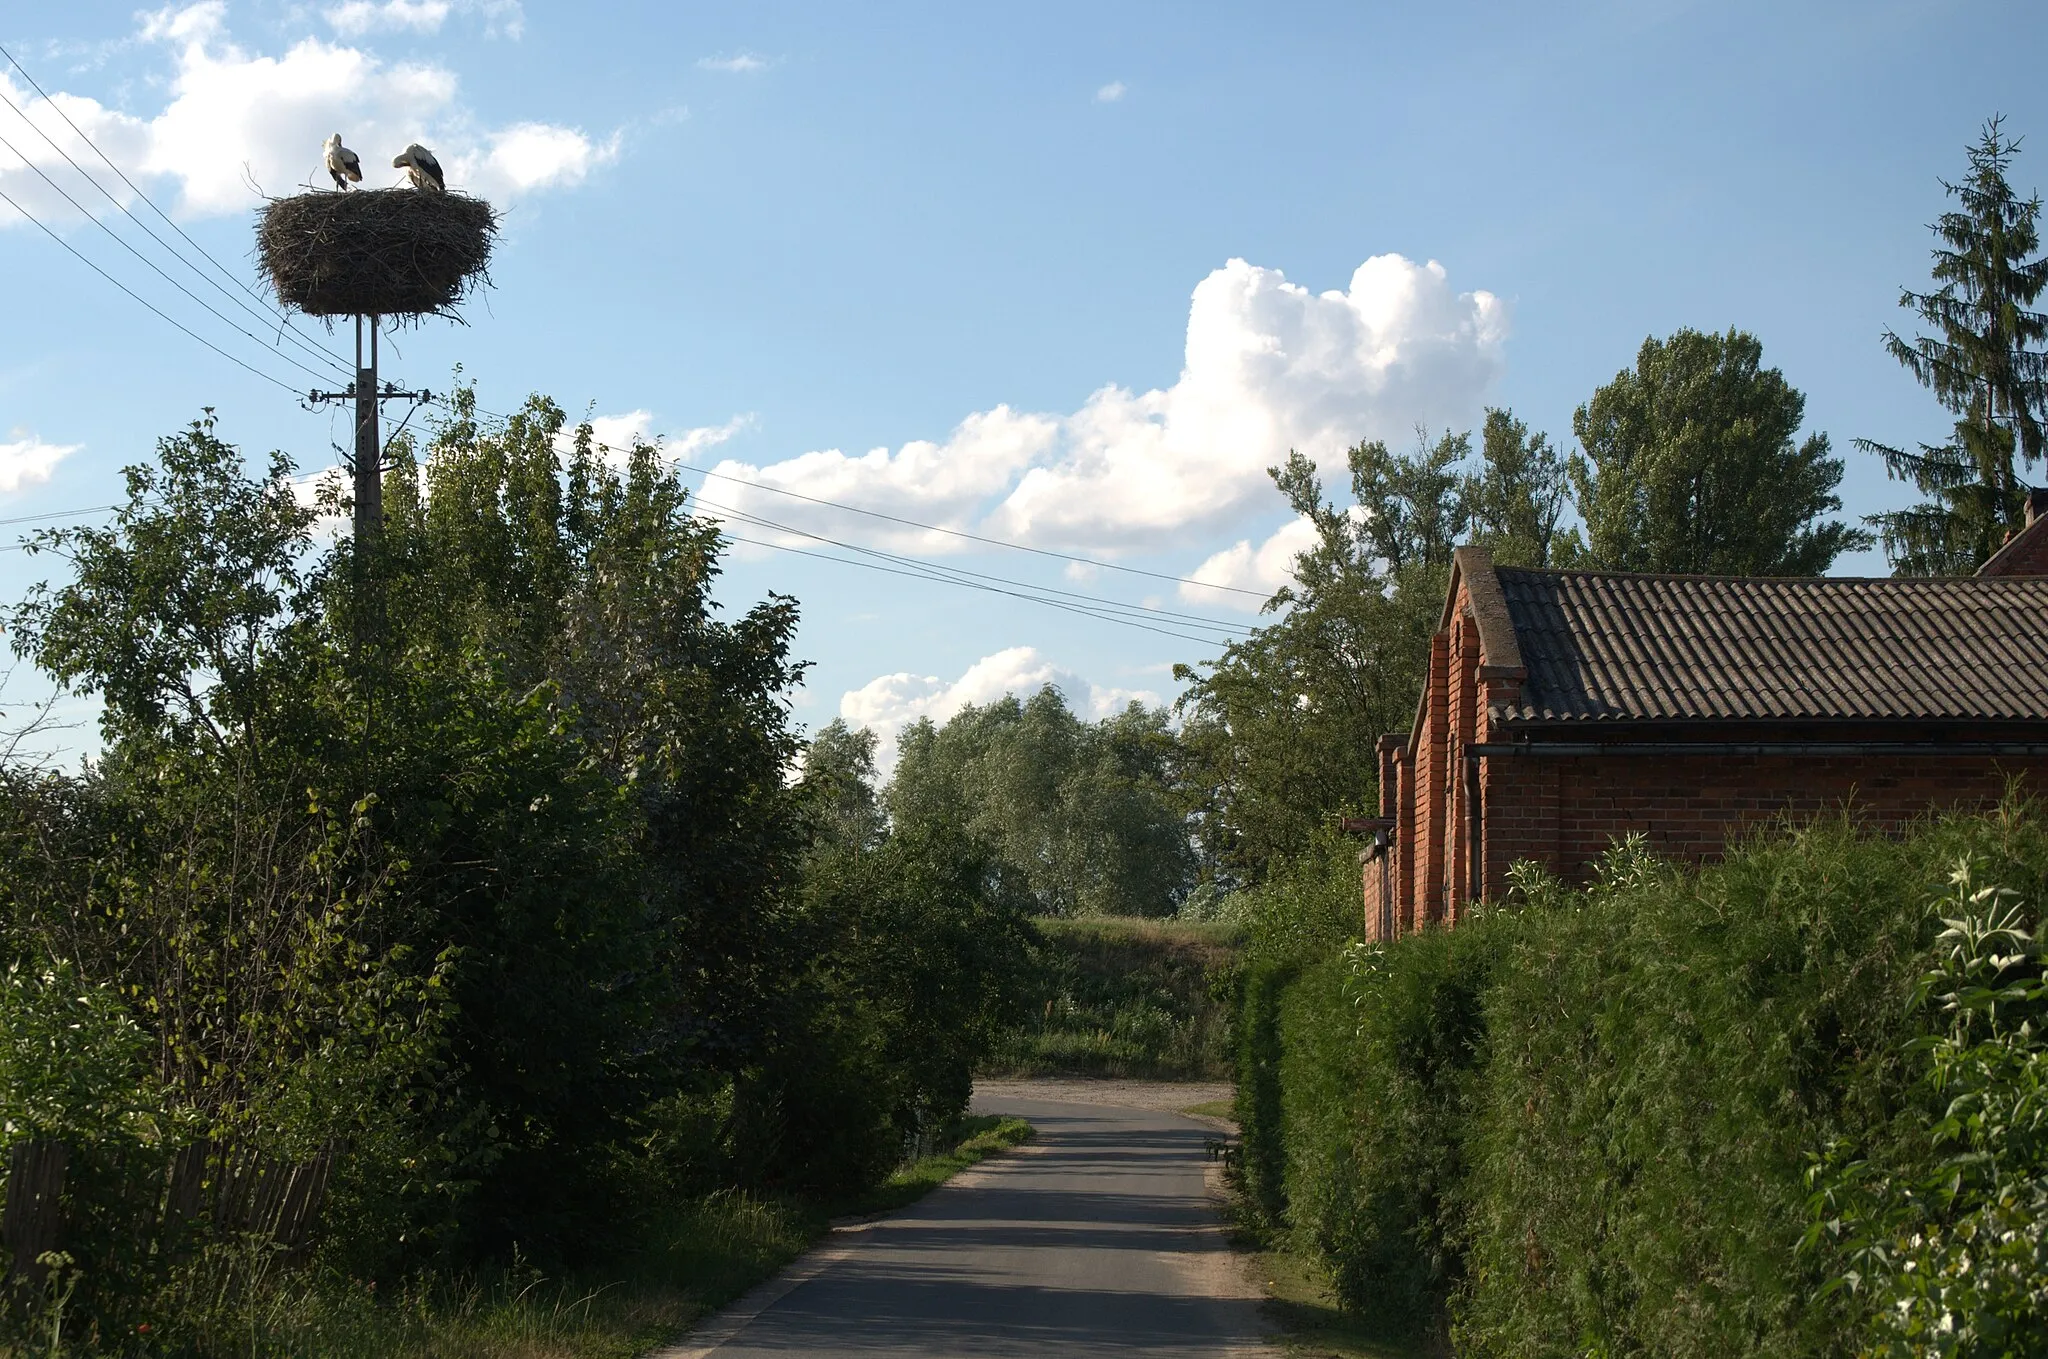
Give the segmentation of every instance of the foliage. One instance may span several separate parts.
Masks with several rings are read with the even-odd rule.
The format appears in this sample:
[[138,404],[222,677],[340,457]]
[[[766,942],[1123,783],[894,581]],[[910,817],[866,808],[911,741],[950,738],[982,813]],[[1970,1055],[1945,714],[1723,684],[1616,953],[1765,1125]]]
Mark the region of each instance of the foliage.
[[1476,462],[1469,435],[1446,432],[1433,441],[1420,431],[1414,451],[1397,455],[1382,441],[1363,442],[1347,452],[1351,507],[1328,501],[1314,464],[1298,453],[1270,472],[1291,509],[1312,523],[1317,541],[1293,563],[1293,580],[1266,605],[1277,617],[1203,668],[1176,666],[1176,677],[1188,686],[1178,705],[1184,719],[1185,783],[1195,806],[1207,877],[1235,886],[1261,880],[1306,844],[1312,832],[1333,816],[1376,809],[1376,742],[1411,721],[1442,605],[1453,549],[1466,539],[1492,545],[1506,562],[1542,566],[1554,544],[1564,482],[1562,462],[1544,439],[1505,411],[1490,411]]
[[853,730],[841,719],[835,719],[815,733],[805,753],[801,795],[812,825],[811,838],[815,844],[855,850],[870,849],[880,842],[887,827],[876,790],[875,733],[868,729]]
[[1181,811],[1171,795],[1174,743],[1164,711],[1147,711],[1135,703],[1096,724],[1076,718],[1057,689],[1047,686],[1021,703],[1013,695],[983,707],[968,706],[940,728],[925,718],[902,733],[898,768],[885,796],[889,818],[896,828],[957,824],[992,858],[997,889],[1050,916],[1170,914],[1193,885],[1194,864]]
[[[105,754],[77,773],[0,770],[0,1105],[10,1139],[41,1130],[71,1144],[65,1234],[81,1251],[62,1277],[69,1314],[112,1335],[157,1299],[190,1322],[200,1353],[258,1314],[334,1290],[279,1271],[275,1248],[217,1231],[201,1242],[150,1235],[168,1156],[193,1137],[291,1162],[337,1147],[317,1268],[391,1286],[503,1270],[508,1260],[600,1261],[689,1201],[763,1187],[836,1195],[874,1184],[965,1104],[971,1068],[1012,1021],[1034,938],[981,843],[948,821],[880,833],[870,747],[851,735],[814,753],[810,779],[790,782],[801,748],[788,718],[795,605],[776,596],[729,620],[712,603],[722,545],[653,448],[607,455],[544,398],[486,428],[465,393],[423,446],[395,444],[382,542],[363,572],[351,542],[317,545],[281,454],[252,477],[208,416],[128,473],[130,497],[111,526],[42,533],[36,546],[71,562],[70,580],[36,590],[9,619],[17,652],[104,707]],[[1099,741],[1111,764],[1151,738],[1135,717]]]
[[1026,995],[1029,1009],[1021,1022],[1009,1028],[983,1064],[985,1073],[1010,1075],[1080,1074],[1161,1079],[1220,1079],[1228,1076],[1229,1013],[1223,997],[1237,963],[1241,932],[1232,924],[1096,918],[1040,922],[1041,943]]
[[1397,966],[1380,947],[1357,945],[1305,972],[1283,1003],[1284,1156],[1290,1223],[1305,1252],[1327,1265],[1334,1294],[1392,1338],[1413,1338],[1439,1325],[1464,1273],[1462,1229],[1467,1175],[1464,1146],[1485,1055],[1484,1001],[1494,960],[1493,942],[1484,921],[1451,931],[1429,931],[1402,945]]
[[78,1145],[106,1140],[154,1143],[165,1140],[169,1130],[162,1126],[162,1100],[150,1086],[146,1037],[112,987],[82,983],[71,965],[62,964],[37,972],[14,962],[0,973],[0,1148],[30,1137],[54,1138]]
[[[1515,896],[1456,928],[1252,973],[1243,995],[1240,1085],[1247,1190],[1385,1332],[1450,1333],[1465,1354],[1829,1355],[1887,1351],[1878,1311],[1895,1283],[1854,1252],[1914,1240],[1961,1281],[1962,1236],[1936,1236],[1923,1223],[1954,1224],[1981,1242],[2003,1227],[2017,1260],[1970,1252],[1980,1318],[2026,1315],[2000,1286],[2028,1276],[2027,1196],[2039,1179],[2028,1023],[2039,969],[2006,918],[1977,931],[1976,957],[2004,959],[2004,973],[1959,961],[1950,935],[1943,981],[1920,988],[1939,1004],[1986,1007],[1941,1063],[1941,1092],[1923,1074],[1930,1006],[1908,1006],[1936,933],[1928,894],[1961,856],[1976,864],[1974,883],[2037,896],[2048,879],[2048,832],[2036,807],[2015,800],[1996,816],[1931,820],[1900,840],[1864,834],[1843,819],[1778,831],[1732,850],[1722,865],[1684,873],[1622,843],[1587,889],[1521,870]],[[1811,1158],[1833,1145],[1818,1182],[1833,1187],[1828,1227],[1802,1252]],[[1853,1269],[1862,1292],[1826,1286]],[[1958,1187],[1955,1200],[1928,1198],[1936,1183]]]
[[[764,1073],[781,1108],[785,1140],[774,1164],[778,1176],[812,1192],[843,1195],[887,1173],[918,1134],[956,1120],[967,1108],[973,1070],[1022,1012],[1026,970],[1037,937],[1027,917],[985,890],[990,867],[973,841],[944,826],[897,830],[868,854],[842,851],[816,864],[805,887],[817,965],[801,995],[801,1028],[784,1035]],[[788,1073],[814,1063],[817,1050],[857,1043],[831,1081],[808,1091]]]
[[1589,539],[1578,565],[1603,570],[1790,576],[1823,574],[1839,554],[1869,545],[1867,532],[1824,517],[1842,507],[1836,492],[1844,470],[1823,433],[1795,442],[1806,400],[1776,369],[1762,367],[1762,346],[1753,336],[1730,328],[1724,335],[1681,329],[1668,339],[1646,338],[1632,370],[1622,370],[1574,414],[1574,432],[1584,451],[1572,463],[1572,480]]
[[1885,348],[1957,418],[1950,441],[1911,451],[1863,439],[1858,446],[1883,458],[1889,476],[1911,482],[1926,499],[1917,506],[1873,516],[1893,565],[1901,575],[1963,575],[1971,572],[2001,546],[2006,535],[2024,526],[2024,486],[2017,475],[2043,458],[2048,391],[2048,314],[2030,309],[2048,283],[2048,256],[2039,256],[2041,199],[2020,197],[2006,178],[2020,147],[1993,117],[1968,152],[1969,172],[1962,182],[1942,186],[1960,205],[1934,223],[1933,279],[1940,286],[1930,294],[1905,290],[1899,300],[1936,333],[1908,340],[1887,329]]
[[2048,1003],[2040,941],[2016,890],[1993,885],[1976,888],[1973,864],[1966,858],[1955,872],[1931,966],[1914,990],[1916,1006],[1937,1006],[1947,1026],[1908,1045],[1925,1063],[1923,1082],[1941,1114],[1930,1130],[1934,1154],[1907,1172],[1885,1171],[1838,1141],[1811,1171],[1813,1224],[1803,1243],[1811,1254],[1824,1245],[1837,1270],[1829,1286],[1845,1288],[1862,1302],[1873,1324],[1863,1354],[1887,1356],[1930,1355],[1996,1359],[2041,1353],[2048,1345],[2048,1048],[2041,1030]]
[[1255,961],[1248,966],[1242,980],[1237,1031],[1235,1114],[1242,1140],[1237,1171],[1250,1208],[1264,1225],[1284,1223],[1287,1213],[1286,1115],[1283,1079],[1284,1044],[1281,1019],[1283,998],[1300,969],[1291,962]]

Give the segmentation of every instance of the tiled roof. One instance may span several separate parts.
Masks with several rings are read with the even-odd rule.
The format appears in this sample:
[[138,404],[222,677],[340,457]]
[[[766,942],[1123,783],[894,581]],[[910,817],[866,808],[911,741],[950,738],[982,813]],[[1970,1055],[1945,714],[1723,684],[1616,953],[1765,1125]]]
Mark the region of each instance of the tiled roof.
[[2048,578],[1808,579],[1661,576],[1497,568],[1497,575],[1527,673],[1519,703],[1501,716],[1512,721],[1703,720],[2048,720]]

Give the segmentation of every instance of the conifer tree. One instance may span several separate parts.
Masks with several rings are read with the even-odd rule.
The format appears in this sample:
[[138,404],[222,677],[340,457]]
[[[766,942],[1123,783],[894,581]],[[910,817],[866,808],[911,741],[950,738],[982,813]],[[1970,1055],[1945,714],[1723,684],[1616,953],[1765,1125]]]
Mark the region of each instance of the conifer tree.
[[2008,533],[2022,526],[2025,486],[2019,476],[2044,454],[2043,408],[2048,408],[2048,315],[2029,309],[2048,284],[2048,256],[2038,257],[2041,198],[2019,198],[2006,177],[2020,143],[2005,136],[1995,116],[1968,153],[1969,174],[1959,183],[1942,182],[1959,209],[1945,213],[1932,227],[1940,242],[1933,253],[1935,292],[1904,291],[1900,305],[1914,310],[1934,333],[1908,340],[1888,329],[1883,339],[1889,352],[1958,417],[1951,440],[1910,451],[1862,439],[1858,447],[1881,456],[1891,477],[1912,482],[1926,499],[1911,508],[1872,516],[1894,568],[1901,575],[1967,575],[1998,549]]

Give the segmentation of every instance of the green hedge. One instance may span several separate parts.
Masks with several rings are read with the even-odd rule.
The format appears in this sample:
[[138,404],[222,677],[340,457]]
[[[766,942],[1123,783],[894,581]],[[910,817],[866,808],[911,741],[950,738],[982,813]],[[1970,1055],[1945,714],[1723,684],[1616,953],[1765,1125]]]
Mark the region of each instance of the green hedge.
[[1259,963],[1248,966],[1243,982],[1237,1052],[1235,1111],[1241,1134],[1242,1159],[1240,1165],[1246,1196],[1253,1210],[1270,1222],[1278,1223],[1286,1213],[1285,1171],[1287,1162],[1282,1094],[1282,1043],[1280,1003],[1297,971],[1290,963]]
[[1999,817],[1941,820],[1897,841],[1865,836],[1839,820],[1758,840],[1708,870],[1681,874],[1623,846],[1609,856],[1599,884],[1583,892],[1524,876],[1515,901],[1450,932],[1424,932],[1382,950],[1356,946],[1304,969],[1250,978],[1243,1021],[1244,1166],[1251,1195],[1327,1268],[1342,1300],[1389,1332],[1439,1335],[1467,1355],[1824,1355],[1857,1353],[1869,1331],[1870,1296],[1828,1284],[1847,1273],[1842,1258],[1800,1246],[1809,1218],[1808,1168],[1830,1144],[1854,1145],[1873,1174],[1910,1174],[1928,1162],[1940,1102],[1909,1043],[1939,1026],[1940,1015],[1908,1004],[1940,923],[1934,907],[1960,858],[1976,863],[1976,882],[2015,889],[2033,916],[2048,878],[2048,838],[2036,809],[2015,806]]

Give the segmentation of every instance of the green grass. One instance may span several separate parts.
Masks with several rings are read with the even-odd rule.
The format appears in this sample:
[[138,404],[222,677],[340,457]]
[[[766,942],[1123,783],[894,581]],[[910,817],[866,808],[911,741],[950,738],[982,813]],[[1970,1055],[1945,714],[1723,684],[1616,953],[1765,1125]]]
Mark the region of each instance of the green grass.
[[1047,942],[1039,962],[1032,1018],[1005,1036],[981,1073],[996,1076],[1083,1075],[1163,1079],[1222,1079],[1228,1077],[1228,1012],[1216,996],[1216,982],[1234,968],[1243,938],[1235,924],[1099,917],[1038,922]]
[[[241,1359],[630,1359],[673,1341],[701,1317],[726,1305],[799,1258],[828,1228],[825,1209],[728,1191],[679,1204],[606,1272],[556,1280],[519,1265],[487,1276],[429,1279],[380,1295],[373,1287],[317,1269],[265,1278],[255,1286],[223,1287],[227,1278],[249,1278],[248,1258],[199,1260],[162,1300],[164,1320],[130,1338],[64,1334],[61,1345],[0,1346],[0,1359],[73,1359],[117,1355],[236,1356]],[[876,1189],[832,1209],[868,1217],[902,1208],[968,1167],[1030,1139],[1035,1130],[1020,1118],[969,1117],[951,1128],[953,1148],[906,1164]]]
[[1235,1109],[1233,1100],[1225,1099],[1197,1103],[1183,1108],[1179,1112],[1193,1116],[1214,1118],[1235,1121]]
[[43,1343],[6,1353],[73,1358],[119,1354],[279,1357],[298,1359],[630,1359],[671,1340],[699,1317],[725,1304],[796,1259],[824,1229],[824,1217],[814,1209],[727,1192],[677,1205],[609,1274],[557,1280],[518,1265],[486,1276],[423,1279],[380,1295],[374,1287],[317,1269],[262,1278],[249,1286],[251,1260],[220,1255],[196,1262],[162,1299],[163,1319],[134,1337],[69,1336],[58,1350]]
[[1023,1119],[991,1116],[966,1117],[959,1124],[960,1139],[954,1149],[922,1158],[899,1169],[887,1181],[839,1208],[842,1215],[863,1217],[893,1212],[917,1200],[954,1175],[994,1155],[1032,1139],[1036,1130]]
[[1342,1310],[1326,1281],[1311,1262],[1282,1250],[1261,1250],[1254,1253],[1253,1262],[1269,1295],[1265,1314],[1281,1328],[1281,1351],[1291,1359],[1423,1359],[1426,1351],[1376,1338],[1358,1318]]

